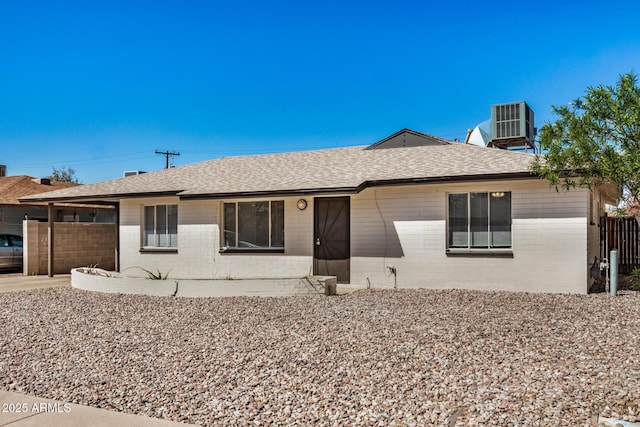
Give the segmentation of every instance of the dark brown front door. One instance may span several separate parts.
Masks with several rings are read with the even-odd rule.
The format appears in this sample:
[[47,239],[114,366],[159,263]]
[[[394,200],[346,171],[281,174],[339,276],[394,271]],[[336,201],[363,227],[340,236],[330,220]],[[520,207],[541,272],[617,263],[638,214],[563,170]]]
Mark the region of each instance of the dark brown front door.
[[340,197],[338,198],[315,198],[314,209],[314,275],[337,276],[338,283],[349,283],[350,277],[350,197]]

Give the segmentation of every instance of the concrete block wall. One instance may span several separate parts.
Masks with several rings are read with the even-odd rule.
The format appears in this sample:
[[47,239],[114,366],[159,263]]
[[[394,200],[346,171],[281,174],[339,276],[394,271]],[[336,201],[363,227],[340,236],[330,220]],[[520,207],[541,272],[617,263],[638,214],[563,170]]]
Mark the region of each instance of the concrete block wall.
[[[61,222],[54,225],[54,274],[68,274],[72,268],[92,265],[96,265],[106,270],[115,270],[116,244],[116,224],[94,223],[65,223]],[[28,220],[23,223],[23,236],[25,243],[23,259],[23,270],[26,275],[48,273],[48,223]]]
[[[182,201],[175,197],[123,200],[120,205],[121,272],[136,276],[146,276],[144,269],[156,272],[159,268],[163,274],[169,273],[169,277],[184,279],[265,278],[301,277],[311,272],[313,244],[313,218],[312,199],[308,197],[309,207],[302,212],[296,208],[296,202],[300,197],[276,198],[272,200],[285,200],[285,254],[244,254],[220,253],[221,240],[220,235],[220,211],[223,203],[235,200],[204,200]],[[141,233],[142,213],[143,206],[155,204],[178,204],[178,242],[177,253],[152,253],[141,251],[142,237]]]
[[[25,220],[23,223],[23,271],[25,275],[47,274],[47,235],[44,236],[44,249],[40,242],[41,238],[39,231],[39,222],[34,220]],[[45,268],[44,273],[40,273],[40,258],[44,256],[45,262]]]
[[[581,189],[558,193],[545,182],[537,180],[482,182],[468,184],[430,185],[406,187],[370,188],[352,197],[351,247],[351,282],[355,284],[369,284],[373,287],[430,288],[456,288],[543,292],[564,292],[585,293],[587,289],[587,214],[588,192]],[[508,258],[477,255],[463,256],[448,255],[446,250],[447,196],[451,192],[512,191],[512,257]],[[396,267],[396,276],[392,275],[387,267]]]
[[[588,288],[588,256],[592,250],[592,240],[588,241],[589,190],[574,189],[568,192],[557,192],[543,180],[524,180],[369,188],[351,197],[351,283],[375,287],[488,289],[517,291],[586,293]],[[276,198],[285,201],[285,254],[242,254],[220,253],[220,212],[223,200],[182,201],[174,197],[123,200],[120,205],[121,270],[127,274],[145,276],[139,267],[168,274],[174,278],[184,279],[265,278],[300,277],[312,272],[313,258],[313,197],[307,196],[308,206],[303,212],[297,209],[296,202],[300,197]],[[512,256],[505,258],[478,255],[462,256],[448,256],[446,246],[448,194],[456,192],[476,192],[510,191],[512,195]],[[148,253],[141,251],[141,217],[144,204],[178,204],[178,248],[172,253]],[[397,274],[393,276],[387,267],[395,267]]]

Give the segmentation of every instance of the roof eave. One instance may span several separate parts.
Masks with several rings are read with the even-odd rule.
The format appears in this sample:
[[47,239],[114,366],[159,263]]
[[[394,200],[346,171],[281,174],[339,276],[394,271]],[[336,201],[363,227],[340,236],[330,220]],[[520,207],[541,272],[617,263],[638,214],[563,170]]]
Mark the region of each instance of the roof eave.
[[472,182],[492,180],[491,181],[505,180],[528,179],[537,178],[539,177],[530,172],[509,172],[507,173],[481,174],[465,175],[449,176],[427,177],[407,178],[399,179],[379,180],[367,181],[364,187],[390,186],[418,184],[436,183],[451,182]]
[[291,196],[299,196],[329,194],[357,194],[369,187],[374,187],[408,185],[454,182],[466,182],[510,180],[530,179],[539,178],[530,172],[510,172],[506,173],[484,174],[432,177],[421,177],[381,180],[373,180],[365,181],[356,187],[338,187],[328,188],[306,189],[275,190],[271,191],[250,191],[238,192],[178,194],[181,200],[223,199],[232,198],[282,197]]
[[67,203],[71,202],[76,203],[85,203],[89,202],[96,203],[105,203],[109,204],[114,203],[114,199],[118,200],[126,198],[138,198],[161,197],[176,196],[180,191],[160,191],[158,192],[143,192],[121,193],[95,195],[77,196],[48,197],[28,198],[19,198],[18,201],[22,204],[27,204],[37,202],[44,202],[48,203],[63,202]]
[[277,197],[298,196],[303,196],[325,194],[356,194],[362,190],[360,185],[356,187],[335,187],[327,188],[305,189],[299,189],[255,191],[231,192],[217,193],[179,194],[180,200],[224,199],[235,198]]
[[356,194],[368,187],[395,186],[450,182],[472,182],[492,180],[509,180],[538,178],[532,172],[509,172],[507,173],[462,175],[453,176],[419,177],[365,181],[357,186],[312,188],[230,192],[206,193],[187,193],[179,191],[137,192],[94,195],[54,197],[20,198],[19,202],[26,205],[39,202],[44,203],[80,203],[113,204],[121,199],[132,198],[169,197],[176,196],[183,200],[219,199],[234,198],[279,197],[332,194]]

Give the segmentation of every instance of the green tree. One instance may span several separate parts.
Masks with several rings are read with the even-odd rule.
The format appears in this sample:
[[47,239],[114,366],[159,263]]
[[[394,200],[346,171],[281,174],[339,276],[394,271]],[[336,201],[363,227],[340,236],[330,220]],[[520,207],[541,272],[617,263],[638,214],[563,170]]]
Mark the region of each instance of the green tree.
[[537,155],[532,165],[532,171],[549,180],[557,189],[561,187],[567,189],[578,187],[591,188],[603,183],[614,183],[619,185],[623,195],[629,201],[640,201],[640,88],[635,74],[628,73],[621,76],[615,86],[600,86],[588,88],[585,95],[566,106],[552,106],[553,112],[559,117],[555,122],[543,124],[539,136],[539,144],[542,154]]
[[60,168],[60,169],[53,167],[53,172],[48,178],[53,181],[64,182],[79,183],[79,181],[75,174],[75,170],[71,168]]

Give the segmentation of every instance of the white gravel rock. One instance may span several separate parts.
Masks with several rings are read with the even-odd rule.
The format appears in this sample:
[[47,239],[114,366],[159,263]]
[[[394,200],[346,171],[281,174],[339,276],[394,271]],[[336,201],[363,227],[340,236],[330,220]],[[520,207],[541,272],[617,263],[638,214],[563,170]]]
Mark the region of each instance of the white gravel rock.
[[364,291],[340,297],[319,296],[206,298],[198,299],[105,294],[61,288],[0,294],[0,385],[3,389],[107,409],[205,425],[443,425],[592,425],[598,414],[636,420],[640,412],[640,298],[630,295],[621,297],[461,291]]

